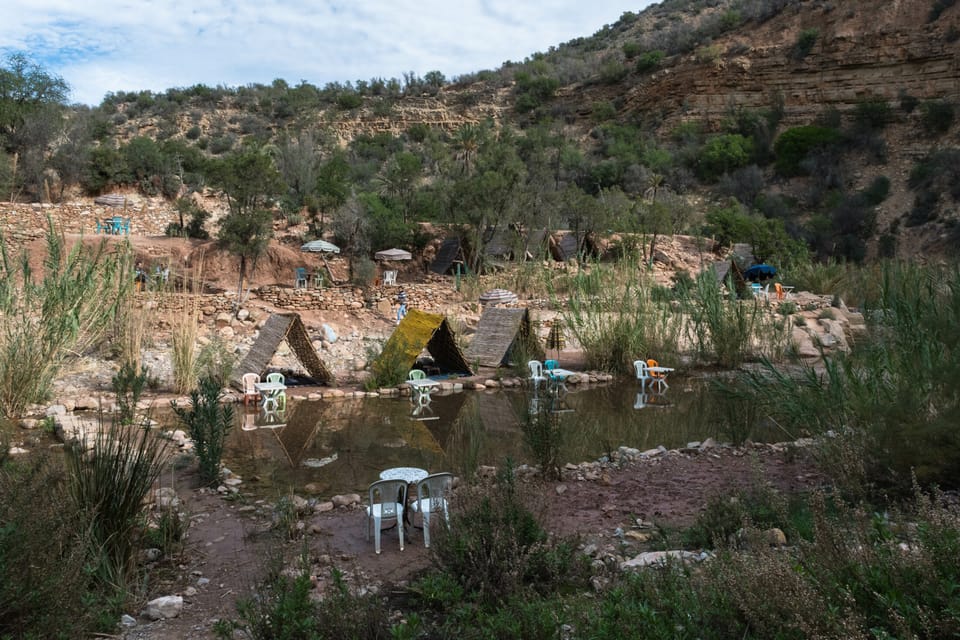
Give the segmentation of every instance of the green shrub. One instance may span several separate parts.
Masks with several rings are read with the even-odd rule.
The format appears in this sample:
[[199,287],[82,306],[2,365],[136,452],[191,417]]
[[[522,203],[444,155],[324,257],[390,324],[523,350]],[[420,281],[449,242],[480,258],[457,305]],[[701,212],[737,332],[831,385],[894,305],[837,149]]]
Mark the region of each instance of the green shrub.
[[93,248],[78,242],[68,251],[65,237],[55,230],[52,220],[48,220],[47,248],[41,278],[23,252],[18,259],[11,259],[7,252],[5,239],[0,235],[0,313],[4,330],[0,333],[0,417],[19,418],[29,404],[42,402],[47,399],[53,381],[62,367],[101,341],[116,318],[123,301],[130,294],[133,284],[130,253],[122,247],[115,249],[103,243]]
[[883,129],[892,120],[893,112],[892,108],[886,100],[878,97],[872,97],[860,101],[855,105],[854,112],[854,122],[859,128],[867,130],[876,130]]
[[583,578],[586,570],[576,554],[575,545],[569,541],[552,541],[528,505],[530,498],[523,493],[514,476],[509,463],[498,475],[495,484],[460,487],[454,497],[456,507],[452,509],[450,526],[442,530],[431,547],[439,570],[456,580],[470,599],[488,605],[504,602],[528,589],[556,589]]
[[758,482],[749,488],[716,495],[709,498],[705,507],[698,515],[693,525],[683,531],[682,536],[684,548],[722,548],[735,543],[734,536],[746,527],[761,529],[779,528],[786,534],[789,543],[813,539],[812,515],[806,500],[799,496],[786,496]]
[[197,375],[201,378],[205,377],[214,381],[222,388],[227,386],[232,375],[236,362],[236,358],[229,346],[223,339],[217,336],[202,346],[197,357]]
[[[265,579],[257,586],[255,595],[237,600],[238,620],[219,620],[213,628],[218,637],[226,640],[240,636],[257,640],[330,640],[348,638],[379,640],[393,637],[387,616],[388,610],[379,596],[372,592],[361,595],[351,593],[338,570],[333,569],[333,584],[322,600],[315,599],[307,554],[303,554],[299,560],[299,566],[294,574],[284,570],[281,557],[270,558]],[[408,620],[416,619],[416,614],[410,614]]]
[[197,388],[190,392],[190,408],[179,407],[174,400],[171,405],[177,417],[186,428],[194,444],[194,449],[199,461],[200,480],[210,486],[219,480],[220,467],[226,435],[233,426],[233,407],[220,403],[222,388],[220,381],[209,377],[202,377]]
[[890,188],[890,179],[882,175],[876,177],[867,188],[862,192],[866,203],[872,206],[878,205],[884,201],[889,194]]
[[88,563],[96,560],[96,551],[87,522],[87,512],[70,508],[63,465],[48,454],[39,452],[0,467],[0,638],[74,638],[84,636],[84,631],[92,627],[92,619],[104,604],[104,592],[90,580],[86,570]]
[[933,136],[946,134],[952,126],[955,118],[955,108],[953,104],[945,100],[938,100],[934,101],[926,101],[921,104],[921,122],[927,134]]
[[939,19],[939,18],[943,12],[956,4],[956,0],[934,0],[934,1],[927,19],[928,22],[934,22]]
[[805,173],[801,163],[807,156],[816,151],[832,147],[842,140],[842,135],[835,129],[812,125],[790,128],[779,136],[774,145],[774,152],[776,156],[776,167],[779,173],[785,176],[795,176]]
[[117,420],[124,425],[130,425],[134,423],[136,409],[141,396],[146,386],[148,378],[148,370],[143,366],[138,372],[133,362],[126,362],[121,365],[119,372],[112,377],[112,386],[115,393],[118,412]]
[[754,148],[752,140],[739,134],[725,134],[709,138],[700,151],[697,163],[697,170],[701,177],[709,181],[714,181],[723,174],[745,166],[750,163],[754,152]]
[[797,40],[793,48],[792,57],[797,60],[802,60],[811,52],[819,36],[819,30],[815,28],[808,28],[800,31],[798,35]]

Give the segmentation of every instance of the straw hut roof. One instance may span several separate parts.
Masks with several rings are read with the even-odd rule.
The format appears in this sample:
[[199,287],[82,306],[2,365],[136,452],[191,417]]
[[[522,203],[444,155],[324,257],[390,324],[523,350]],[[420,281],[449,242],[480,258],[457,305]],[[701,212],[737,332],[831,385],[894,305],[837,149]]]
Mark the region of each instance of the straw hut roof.
[[719,282],[726,283],[728,277],[733,278],[734,289],[739,293],[743,293],[746,288],[746,281],[741,270],[734,259],[729,260],[715,262],[713,266]]
[[442,373],[463,373],[470,374],[471,370],[455,340],[455,335],[444,315],[427,313],[413,308],[407,313],[388,340],[374,365],[375,369],[395,364],[409,369],[413,367],[421,352],[426,349],[434,359],[436,365]]
[[550,252],[554,259],[562,262],[572,258],[576,258],[577,254],[578,244],[576,236],[572,234],[564,234],[559,239],[551,238],[550,248]]
[[295,313],[271,314],[260,330],[258,338],[235,371],[231,383],[236,389],[243,389],[242,376],[246,373],[253,372],[263,377],[271,360],[282,342],[286,340],[291,349],[312,379],[319,384],[328,384],[334,379],[318,355],[299,315]]
[[429,267],[431,271],[440,275],[448,273],[456,260],[463,260],[460,237],[450,236],[445,239],[437,251],[436,256]]
[[543,350],[533,331],[529,310],[525,308],[490,307],[485,309],[480,319],[476,333],[467,351],[467,360],[484,366],[495,367],[509,364],[511,359],[515,356],[540,359],[543,355]]

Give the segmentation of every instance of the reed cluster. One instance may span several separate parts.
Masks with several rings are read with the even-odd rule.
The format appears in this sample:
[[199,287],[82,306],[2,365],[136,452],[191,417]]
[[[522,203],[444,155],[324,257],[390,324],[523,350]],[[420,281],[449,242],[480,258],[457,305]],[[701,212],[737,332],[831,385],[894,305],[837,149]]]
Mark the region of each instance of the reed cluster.
[[101,341],[114,322],[133,286],[129,246],[123,245],[111,252],[103,242],[92,248],[78,242],[69,250],[63,235],[55,231],[51,223],[47,236],[47,250],[41,273],[34,273],[25,251],[15,260],[8,255],[5,241],[0,237],[0,380],[0,416],[18,419],[29,404],[41,402],[48,397],[54,378],[68,365]]

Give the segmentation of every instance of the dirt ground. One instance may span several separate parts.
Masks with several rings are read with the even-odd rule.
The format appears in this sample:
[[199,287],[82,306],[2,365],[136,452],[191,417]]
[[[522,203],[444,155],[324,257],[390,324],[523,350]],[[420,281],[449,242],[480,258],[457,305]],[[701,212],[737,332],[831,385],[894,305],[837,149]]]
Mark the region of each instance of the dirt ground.
[[[302,538],[284,541],[270,531],[272,523],[268,507],[226,498],[206,489],[196,489],[196,478],[189,474],[180,478],[177,488],[189,525],[184,552],[175,565],[161,571],[168,579],[153,585],[147,598],[181,594],[185,604],[178,618],[151,622],[142,617],[123,636],[131,640],[171,640],[175,638],[213,638],[212,625],[217,618],[237,619],[236,599],[251,592],[271,556],[281,551],[294,558],[306,545],[319,596],[329,584],[333,566],[344,572],[350,585],[383,589],[405,583],[431,564],[430,549],[425,549],[421,529],[408,525],[405,548],[400,552],[396,528],[383,531],[382,554],[375,555],[372,541],[365,540],[365,516],[359,507],[339,507],[327,513],[306,516],[302,520]],[[613,548],[621,543],[614,532],[630,530],[638,521],[671,528],[692,523],[711,496],[736,488],[745,488],[759,481],[784,491],[805,491],[821,485],[823,479],[804,456],[760,447],[749,451],[726,449],[674,451],[620,468],[604,469],[595,480],[531,481],[525,484],[534,512],[539,514],[547,529],[557,535],[577,535],[586,543]],[[636,545],[636,553],[645,550],[642,544]]]
[[[382,555],[373,553],[373,542],[365,540],[365,519],[361,507],[339,507],[327,513],[307,515],[301,519],[302,536],[288,541],[271,531],[275,516],[270,505],[254,499],[229,498],[208,489],[200,489],[192,468],[164,475],[163,485],[175,487],[187,525],[183,554],[156,567],[141,602],[162,596],[181,595],[185,605],[177,618],[151,622],[136,611],[127,611],[138,623],[123,630],[121,636],[130,640],[161,640],[185,638],[213,638],[212,625],[218,618],[236,619],[236,599],[251,593],[271,557],[280,552],[294,558],[306,543],[319,596],[329,584],[333,566],[344,572],[351,586],[381,588],[406,582],[431,563],[430,552],[424,548],[421,530],[410,526],[405,550],[400,551],[395,528],[384,532]],[[561,535],[576,535],[600,546],[621,545],[614,532],[629,529],[639,520],[667,527],[689,524],[715,493],[761,481],[783,490],[802,490],[818,486],[822,480],[805,458],[764,447],[745,452],[722,448],[667,453],[623,467],[605,469],[593,479],[527,483],[533,506],[549,531]],[[203,262],[203,281],[228,291],[235,287],[236,264],[233,259],[197,242],[166,238],[132,236],[130,240],[138,256],[147,264],[167,262],[175,274]],[[252,277],[252,286],[287,281],[296,266],[320,264],[320,257],[300,254],[293,239],[275,243]],[[345,326],[354,325],[389,335],[393,322],[376,311],[357,310],[337,316],[304,313],[306,324],[325,321]],[[582,356],[573,344],[561,354],[565,364],[574,368]],[[405,277],[416,278],[419,266],[411,264]],[[35,254],[41,256],[44,247],[37,242]]]

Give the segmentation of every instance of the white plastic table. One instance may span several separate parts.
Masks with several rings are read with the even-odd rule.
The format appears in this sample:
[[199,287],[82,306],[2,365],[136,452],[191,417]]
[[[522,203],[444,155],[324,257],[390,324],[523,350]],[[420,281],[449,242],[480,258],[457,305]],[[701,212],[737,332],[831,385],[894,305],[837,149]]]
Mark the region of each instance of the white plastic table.
[[[429,474],[427,470],[421,468],[411,467],[397,467],[387,469],[381,472],[379,476],[381,480],[405,480],[409,485],[413,485],[427,477]],[[410,511],[405,504],[404,513],[404,524],[410,524]]]
[[382,471],[378,477],[382,480],[405,480],[409,484],[414,484],[427,477],[429,474],[427,470],[421,468],[411,467],[394,467]]
[[261,394],[261,404],[265,409],[269,403],[276,406],[277,397],[287,388],[285,384],[278,382],[259,382],[254,384],[254,389]]
[[[657,366],[655,367],[648,367],[648,371],[653,374],[651,379],[659,385],[663,387],[668,387],[666,379],[668,374],[674,371],[673,368]],[[660,375],[654,375],[656,374],[662,374]]]
[[410,386],[417,397],[425,397],[429,399],[431,391],[440,385],[438,381],[428,378],[423,379],[407,380],[406,384]]

